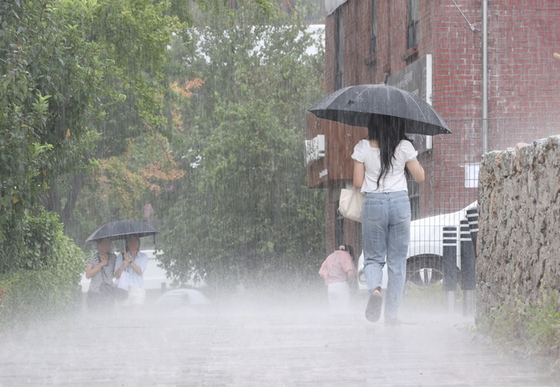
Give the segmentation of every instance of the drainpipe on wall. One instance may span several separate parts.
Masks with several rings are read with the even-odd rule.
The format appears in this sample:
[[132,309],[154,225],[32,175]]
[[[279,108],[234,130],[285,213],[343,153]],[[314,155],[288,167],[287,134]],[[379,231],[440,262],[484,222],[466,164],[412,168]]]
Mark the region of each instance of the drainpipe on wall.
[[[433,79],[432,54],[427,54],[426,57],[426,101],[431,107],[433,103]],[[433,150],[433,136],[425,136],[426,141],[425,146],[427,150]]]
[[488,78],[488,40],[487,42],[488,34],[488,25],[487,21],[488,17],[488,0],[482,0],[482,142],[483,154],[488,153]]

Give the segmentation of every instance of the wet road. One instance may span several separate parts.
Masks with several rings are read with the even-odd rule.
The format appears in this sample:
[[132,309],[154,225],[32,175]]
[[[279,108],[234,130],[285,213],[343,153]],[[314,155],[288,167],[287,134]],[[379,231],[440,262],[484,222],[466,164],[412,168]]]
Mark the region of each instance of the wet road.
[[341,316],[333,316],[318,312],[320,305],[283,304],[279,309],[267,304],[228,302],[217,308],[198,313],[187,309],[171,313],[150,308],[133,315],[118,312],[106,317],[83,314],[0,337],[0,386],[283,386],[558,386],[560,381],[552,377],[546,368],[500,352],[497,348],[474,340],[469,321],[456,316],[450,319],[439,314],[411,313],[411,309],[402,311],[402,319],[411,323],[395,327],[367,323],[360,313]]

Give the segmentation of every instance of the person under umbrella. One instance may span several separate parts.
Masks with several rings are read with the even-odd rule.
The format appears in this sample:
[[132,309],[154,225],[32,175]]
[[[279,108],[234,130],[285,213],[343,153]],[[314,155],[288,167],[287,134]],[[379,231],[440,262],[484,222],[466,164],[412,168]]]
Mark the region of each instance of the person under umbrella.
[[370,118],[368,126],[368,138],[359,142],[355,147],[352,156],[354,161],[353,182],[355,188],[360,189],[365,195],[362,212],[362,221],[364,264],[364,271],[370,296],[366,310],[366,318],[373,322],[378,321],[381,315],[382,301],[381,288],[383,267],[386,263],[388,267],[388,283],[384,313],[386,325],[397,325],[399,304],[403,293],[406,277],[406,260],[410,235],[411,210],[408,193],[406,169],[418,183],[424,182],[424,170],[416,158],[418,153],[405,134],[405,121],[386,116],[374,116]]
[[126,276],[128,283],[128,297],[123,304],[123,306],[136,306],[143,305],[146,297],[145,292],[143,274],[146,269],[148,262],[148,256],[144,253],[140,251],[140,239],[138,235],[128,235],[125,240],[125,252],[118,255],[116,260],[115,271],[115,277],[120,280]]
[[366,311],[366,318],[371,321],[379,321],[382,304],[381,289],[382,269],[387,262],[389,273],[385,312],[385,321],[389,324],[398,324],[398,309],[406,278],[406,257],[409,243],[411,214],[405,170],[409,172],[419,184],[424,180],[424,170],[416,158],[417,152],[405,133],[429,135],[451,134],[449,127],[432,106],[417,96],[395,87],[383,84],[368,84],[347,87],[334,92],[308,110],[318,117],[349,125],[368,127],[368,138],[359,142],[355,147],[352,157],[354,161],[353,186],[365,194],[362,210],[362,227],[364,251],[364,271],[371,296]]
[[111,238],[103,238],[96,241],[97,251],[86,260],[86,278],[91,279],[87,297],[87,305],[89,310],[110,309],[114,304],[114,298],[102,292],[102,284],[112,285],[113,275],[117,257],[111,251]]

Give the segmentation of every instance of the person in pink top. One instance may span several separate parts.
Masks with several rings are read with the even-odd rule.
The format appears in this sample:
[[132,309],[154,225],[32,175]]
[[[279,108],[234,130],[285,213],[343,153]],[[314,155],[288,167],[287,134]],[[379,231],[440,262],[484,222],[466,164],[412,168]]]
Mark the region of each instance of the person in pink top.
[[349,282],[353,280],[356,274],[356,270],[351,255],[346,251],[348,247],[341,245],[337,250],[326,258],[319,271],[319,275],[323,278],[328,288],[329,305],[331,312],[337,313],[342,312],[348,312],[350,305],[350,287]]

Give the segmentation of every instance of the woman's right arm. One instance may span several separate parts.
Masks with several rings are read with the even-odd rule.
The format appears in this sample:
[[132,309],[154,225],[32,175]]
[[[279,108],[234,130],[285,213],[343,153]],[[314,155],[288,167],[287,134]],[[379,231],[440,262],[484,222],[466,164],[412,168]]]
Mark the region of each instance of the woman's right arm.
[[97,274],[104,265],[101,263],[94,267],[93,264],[89,263],[87,263],[86,270],[86,278],[89,279],[90,279]]
[[365,167],[364,163],[356,161],[354,161],[353,178],[353,184],[356,189],[361,189],[365,178]]
[[423,168],[417,159],[416,158],[406,163],[406,167],[411,174],[414,179],[417,183],[422,183],[425,179],[425,173]]
[[115,277],[119,280],[121,275],[124,270],[125,270],[129,263],[129,257],[127,253],[125,253],[126,257],[125,257],[121,254],[120,253],[118,257],[116,263],[117,270],[115,272]]

